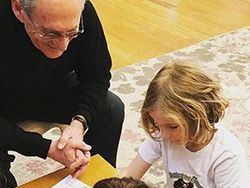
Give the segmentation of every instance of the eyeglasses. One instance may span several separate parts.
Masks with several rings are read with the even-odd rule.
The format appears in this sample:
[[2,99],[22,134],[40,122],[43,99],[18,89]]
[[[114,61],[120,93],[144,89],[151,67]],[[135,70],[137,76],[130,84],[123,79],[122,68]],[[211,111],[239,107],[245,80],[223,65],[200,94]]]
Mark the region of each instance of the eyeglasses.
[[83,17],[81,13],[80,21],[80,25],[79,23],[80,27],[79,30],[76,32],[65,32],[67,33],[56,32],[52,31],[54,32],[43,33],[45,32],[39,31],[39,30],[35,25],[30,16],[26,14],[26,18],[27,16],[28,18],[32,24],[33,28],[35,29],[31,32],[37,33],[40,38],[46,40],[54,40],[59,38],[64,37],[68,38],[69,40],[73,40],[72,39],[77,37],[81,34],[84,33]]

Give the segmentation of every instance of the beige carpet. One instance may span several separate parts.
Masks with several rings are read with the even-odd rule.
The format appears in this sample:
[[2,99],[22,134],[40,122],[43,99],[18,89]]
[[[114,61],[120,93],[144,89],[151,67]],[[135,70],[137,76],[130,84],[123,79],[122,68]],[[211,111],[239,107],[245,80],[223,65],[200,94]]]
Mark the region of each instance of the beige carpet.
[[[230,99],[231,105],[223,121],[227,128],[233,132],[240,139],[246,150],[248,158],[249,166],[250,166],[250,85],[250,28],[244,28],[239,30],[221,35],[183,49],[167,54],[133,65],[113,71],[111,90],[120,96],[126,105],[126,118],[124,124],[119,150],[118,159],[118,168],[121,169],[127,166],[132,159],[136,154],[138,147],[146,136],[139,124],[140,108],[145,95],[145,92],[150,81],[158,70],[169,61],[176,59],[188,59],[193,61],[205,68],[208,72],[213,74],[221,80],[224,90],[225,95]],[[35,158],[26,158],[19,156],[13,165],[12,170],[16,177],[19,184],[29,181],[35,178],[46,174],[63,166],[51,160],[42,160]],[[162,170],[162,162],[160,161],[152,167],[145,176],[144,179],[155,187],[164,187],[165,176]],[[53,130],[47,133],[47,137],[55,137],[59,134],[58,130]]]

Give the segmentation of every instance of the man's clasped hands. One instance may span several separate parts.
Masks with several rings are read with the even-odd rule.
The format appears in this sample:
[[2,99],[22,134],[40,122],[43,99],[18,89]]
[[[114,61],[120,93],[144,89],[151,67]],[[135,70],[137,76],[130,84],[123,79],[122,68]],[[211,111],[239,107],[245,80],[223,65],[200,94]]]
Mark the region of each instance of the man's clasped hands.
[[61,136],[58,140],[52,141],[52,142],[49,149],[48,156],[49,157],[62,164],[68,168],[74,171],[72,175],[73,177],[77,177],[84,171],[88,164],[90,160],[90,154],[91,146],[87,145],[83,140],[83,136],[84,131],[81,122],[76,121],[72,121],[71,124],[64,129]]

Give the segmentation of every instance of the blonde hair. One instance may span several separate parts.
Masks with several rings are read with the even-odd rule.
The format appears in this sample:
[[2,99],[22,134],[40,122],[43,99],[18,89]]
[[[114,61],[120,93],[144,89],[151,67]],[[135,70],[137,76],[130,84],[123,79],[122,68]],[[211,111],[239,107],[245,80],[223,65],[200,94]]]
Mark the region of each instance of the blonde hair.
[[144,130],[154,139],[156,139],[155,135],[159,130],[150,116],[148,112],[151,112],[158,106],[166,117],[170,117],[178,123],[184,131],[184,138],[186,142],[190,142],[198,144],[208,141],[216,130],[214,126],[224,115],[225,109],[228,107],[229,103],[221,94],[222,89],[218,81],[215,80],[193,65],[187,62],[171,62],[164,66],[157,74],[151,82],[148,88],[144,102],[141,111],[142,122]]

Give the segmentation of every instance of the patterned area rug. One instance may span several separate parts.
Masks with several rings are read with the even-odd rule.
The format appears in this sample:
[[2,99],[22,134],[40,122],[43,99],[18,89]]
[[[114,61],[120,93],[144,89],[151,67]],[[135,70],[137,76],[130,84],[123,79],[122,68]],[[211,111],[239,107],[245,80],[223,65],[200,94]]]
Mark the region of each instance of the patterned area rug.
[[[246,150],[250,167],[250,85],[250,28],[244,28],[239,30],[224,34],[180,50],[170,53],[133,65],[113,71],[113,76],[111,86],[111,90],[121,97],[125,104],[126,108],[126,115],[118,155],[118,169],[122,169],[126,167],[136,154],[138,147],[146,137],[144,132],[139,123],[140,114],[140,110],[148,84],[159,69],[171,60],[178,59],[183,59],[192,61],[198,64],[210,73],[220,79],[223,86],[225,95],[229,98],[231,104],[223,120],[223,122],[229,130],[231,130],[241,141]],[[36,158],[26,158],[22,156],[18,156],[12,168],[13,172],[17,178],[19,184],[26,182],[60,168],[63,167],[51,160],[46,161]],[[152,166],[143,179],[155,188],[165,187],[165,175],[164,175],[161,161]],[[46,137],[57,137],[59,133],[58,129],[53,129],[47,133]]]
[[[209,73],[220,79],[226,96],[231,102],[230,106],[223,120],[223,124],[237,136],[245,147],[248,156],[249,168],[250,166],[250,85],[250,27],[221,35],[183,49],[164,55],[146,61],[135,65],[123,68],[113,72],[112,86],[112,90],[118,94],[122,98],[125,103],[126,109],[126,117],[121,140],[118,159],[120,168],[126,167],[136,154],[138,147],[145,138],[145,134],[140,126],[139,120],[140,116],[139,112],[143,101],[148,84],[161,67],[162,67],[168,62],[175,59],[180,59],[189,60],[198,64],[202,67]],[[155,187],[166,187],[165,182],[165,175],[163,172],[162,162],[160,161],[153,166],[145,176],[144,179]]]

